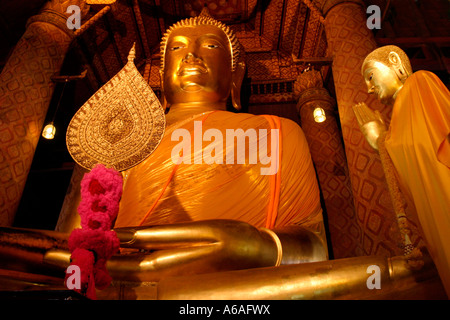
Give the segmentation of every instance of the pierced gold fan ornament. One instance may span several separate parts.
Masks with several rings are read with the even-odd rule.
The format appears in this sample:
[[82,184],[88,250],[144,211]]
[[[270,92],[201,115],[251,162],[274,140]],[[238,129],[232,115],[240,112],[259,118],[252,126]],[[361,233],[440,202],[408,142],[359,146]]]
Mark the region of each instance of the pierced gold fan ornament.
[[147,158],[158,146],[164,134],[165,126],[165,116],[164,111],[158,99],[151,88],[136,68],[134,63],[135,53],[135,44],[129,52],[127,64],[112,78],[93,95],[76,113],[69,124],[66,135],[66,145],[73,159],[81,166],[90,170],[97,164],[103,164],[116,170],[121,171],[131,168]]

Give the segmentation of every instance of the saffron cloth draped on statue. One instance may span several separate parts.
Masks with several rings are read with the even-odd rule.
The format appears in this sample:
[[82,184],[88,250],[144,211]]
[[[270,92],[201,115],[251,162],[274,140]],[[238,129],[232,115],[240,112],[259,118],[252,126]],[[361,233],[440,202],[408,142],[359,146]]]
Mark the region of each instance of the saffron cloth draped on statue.
[[[244,221],[256,227],[267,227],[268,207],[272,199],[277,207],[275,221],[270,227],[280,227],[288,225],[303,225],[321,233],[323,223],[318,184],[307,143],[300,127],[294,121],[279,118],[280,126],[278,130],[281,139],[279,175],[278,186],[274,188],[272,175],[261,174],[261,169],[270,167],[272,161],[277,161],[271,143],[276,137],[272,133],[273,125],[268,117],[219,111],[198,115],[168,127],[164,137],[156,151],[142,163],[125,172],[124,190],[115,227],[162,224],[212,219],[231,219]],[[172,133],[180,129],[187,129],[191,137],[191,164],[181,163],[174,171],[175,164],[171,157],[172,150],[181,143],[181,139],[172,142]],[[252,139],[249,134],[245,141],[245,163],[238,164],[237,139],[231,146],[235,151],[232,165],[227,155],[231,151],[226,129],[236,132],[242,128],[240,135],[251,132],[256,133],[257,139]],[[212,146],[223,143],[223,163],[205,164],[206,155],[217,156],[211,150]],[[220,131],[223,141],[203,136],[208,129],[215,129]],[[203,138],[201,153],[195,147],[194,136],[200,134]],[[261,164],[261,148],[266,141],[267,157]],[[194,131],[194,122],[201,123],[201,132]],[[258,156],[256,164],[249,155],[249,152]],[[169,180],[167,187],[158,202],[158,197]],[[147,214],[157,200],[156,208]]]
[[425,71],[418,71],[408,78],[404,84],[395,101],[389,131],[386,140],[386,148],[393,162],[398,174],[400,184],[406,196],[413,200],[428,248],[448,294],[450,294],[450,140],[450,93],[441,81],[433,74]]

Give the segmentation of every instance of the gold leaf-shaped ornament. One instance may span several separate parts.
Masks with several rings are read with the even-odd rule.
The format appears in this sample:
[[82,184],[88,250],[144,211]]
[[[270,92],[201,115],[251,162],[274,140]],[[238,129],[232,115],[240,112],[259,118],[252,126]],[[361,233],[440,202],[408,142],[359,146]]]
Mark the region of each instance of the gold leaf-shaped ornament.
[[76,113],[69,124],[66,135],[66,145],[73,159],[81,166],[89,170],[99,163],[120,171],[128,169],[136,165],[148,157],[158,146],[164,134],[165,124],[165,116],[164,111],[158,99],[151,88],[136,68],[134,63],[135,49],[134,44],[130,51],[127,64],[112,78],[93,95]]

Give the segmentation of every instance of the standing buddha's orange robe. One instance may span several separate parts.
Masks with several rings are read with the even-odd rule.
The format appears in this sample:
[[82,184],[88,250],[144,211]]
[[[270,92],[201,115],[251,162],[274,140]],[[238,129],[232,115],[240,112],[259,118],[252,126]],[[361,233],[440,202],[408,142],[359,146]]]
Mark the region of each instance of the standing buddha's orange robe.
[[386,140],[386,148],[392,160],[399,177],[399,183],[406,196],[410,198],[414,204],[430,254],[435,264],[448,295],[450,298],[450,92],[434,73],[419,70],[406,80],[395,101],[389,130]]

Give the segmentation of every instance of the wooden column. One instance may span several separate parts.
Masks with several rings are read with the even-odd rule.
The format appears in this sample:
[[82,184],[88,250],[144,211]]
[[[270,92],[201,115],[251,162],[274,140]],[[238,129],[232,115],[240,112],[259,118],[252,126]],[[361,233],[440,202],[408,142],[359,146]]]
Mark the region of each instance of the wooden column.
[[[360,244],[354,241],[350,235],[362,233],[360,227],[356,221],[352,192],[341,133],[336,118],[336,103],[323,86],[322,78],[319,71],[313,70],[301,73],[294,84],[294,91],[298,99],[297,108],[301,121],[301,126],[307,139],[317,174],[326,209],[326,214],[334,258],[342,258],[355,256],[361,251]],[[314,120],[313,112],[317,107],[325,110],[326,118],[324,122],[319,123]]]
[[399,241],[396,237],[397,232],[391,230],[396,228],[395,216],[379,155],[370,147],[361,133],[351,106],[359,102],[365,102],[370,108],[379,110],[385,119],[390,119],[390,109],[383,106],[371,95],[367,94],[367,89],[361,73],[362,62],[367,55],[377,47],[372,31],[366,27],[367,16],[365,3],[360,0],[318,0],[314,2],[323,15],[329,55],[333,57],[332,69],[336,93],[336,97],[349,172],[356,215],[356,222],[360,227],[361,232],[349,234],[362,250],[358,255],[368,255],[373,254],[390,256],[401,253],[398,247]]
[[51,76],[59,72],[73,36],[73,30],[67,29],[66,20],[71,14],[66,14],[67,6],[76,4],[81,8],[81,12],[85,12],[86,6],[83,0],[53,0],[46,3],[38,15],[34,16],[29,19],[25,33],[15,47],[0,76],[0,226],[11,226],[22,195],[23,191],[53,92],[55,85],[51,80]]

